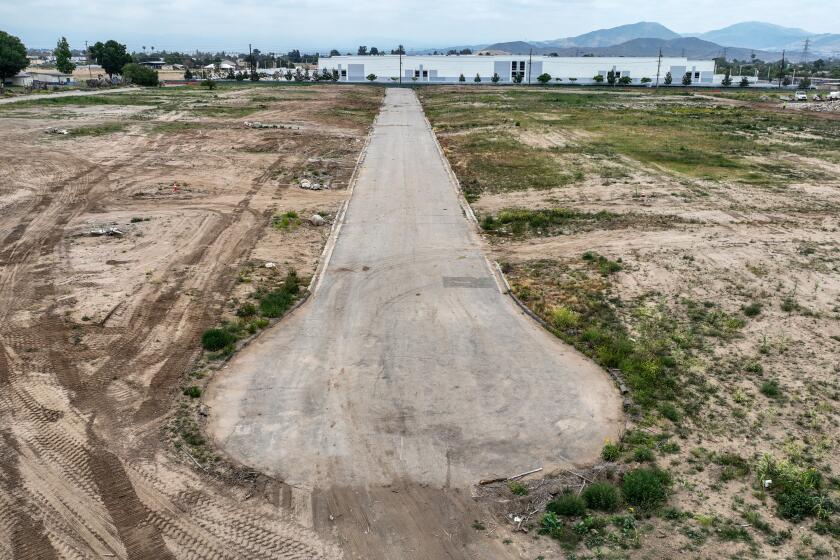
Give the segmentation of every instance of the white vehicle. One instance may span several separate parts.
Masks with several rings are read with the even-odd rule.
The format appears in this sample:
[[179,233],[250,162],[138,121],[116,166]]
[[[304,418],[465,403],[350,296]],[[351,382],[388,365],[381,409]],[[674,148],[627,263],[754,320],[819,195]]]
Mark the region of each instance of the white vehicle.
[[794,95],[794,100],[799,101],[806,101],[808,100],[806,92],[803,90],[797,90]]
[[826,99],[832,101],[836,100],[840,100],[840,91],[832,91],[827,93]]

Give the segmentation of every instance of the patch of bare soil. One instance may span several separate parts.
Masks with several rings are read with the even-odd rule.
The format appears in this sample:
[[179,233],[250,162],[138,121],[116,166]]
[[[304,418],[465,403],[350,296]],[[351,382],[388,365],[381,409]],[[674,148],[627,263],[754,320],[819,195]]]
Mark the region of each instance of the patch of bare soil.
[[[199,335],[229,313],[231,302],[242,295],[242,275],[269,262],[310,275],[314,269],[329,226],[301,225],[284,231],[272,226],[274,216],[293,209],[305,218],[317,211],[329,219],[344,201],[346,185],[367,131],[361,119],[344,118],[350,87],[309,87],[303,103],[287,87],[277,99],[260,99],[260,109],[247,117],[197,116],[184,106],[163,112],[151,106],[32,107],[4,113],[0,152],[0,489],[0,558],[338,558],[341,548],[312,528],[310,497],[299,497],[294,489],[250,471],[228,466],[210,472],[191,455],[188,447],[174,445],[164,436],[178,409],[186,376],[200,354]],[[63,128],[92,127],[116,121],[126,126],[116,132],[67,138],[42,133],[57,122]],[[300,190],[297,176],[317,170],[331,175],[330,191]],[[241,96],[248,104],[277,90],[246,89],[206,96],[210,105]],[[297,127],[282,129],[248,129],[245,119],[293,121]],[[191,126],[159,127],[180,123],[182,113]],[[374,101],[381,91],[363,89]]]

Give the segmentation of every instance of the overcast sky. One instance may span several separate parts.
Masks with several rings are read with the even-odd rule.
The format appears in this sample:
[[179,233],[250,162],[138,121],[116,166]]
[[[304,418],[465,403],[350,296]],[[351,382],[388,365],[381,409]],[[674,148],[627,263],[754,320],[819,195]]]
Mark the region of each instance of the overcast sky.
[[247,50],[249,42],[264,52],[284,52],[296,47],[308,50],[338,48],[344,50],[362,44],[388,50],[400,42],[408,47],[439,47],[513,40],[546,40],[575,35],[596,29],[647,20],[661,23],[677,32],[703,32],[741,21],[758,20],[793,27],[800,27],[816,33],[840,33],[840,13],[835,0],[637,0],[632,2],[617,0],[294,0],[128,0],[0,0],[0,29],[18,36],[30,47],[51,47],[59,36],[66,35],[73,48],[84,48],[84,42],[113,38],[138,51],[143,45],[170,50]]

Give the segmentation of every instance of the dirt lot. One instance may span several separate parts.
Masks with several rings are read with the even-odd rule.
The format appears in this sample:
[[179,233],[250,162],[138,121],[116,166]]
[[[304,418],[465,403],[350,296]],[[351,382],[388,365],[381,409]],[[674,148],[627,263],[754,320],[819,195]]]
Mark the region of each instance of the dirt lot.
[[[632,426],[621,442],[605,446],[605,461],[575,480],[548,479],[485,491],[498,503],[499,530],[488,538],[510,540],[523,557],[702,558],[814,558],[840,555],[838,431],[840,390],[840,236],[840,130],[833,119],[777,111],[693,96],[646,93],[615,95],[587,91],[459,87],[421,90],[425,109],[515,294],[546,320],[555,334],[619,373],[629,387]],[[597,479],[607,481],[624,503],[599,508],[597,501],[571,508],[575,496],[557,499],[569,487],[575,495]],[[667,498],[643,503],[627,483],[626,471],[659,472]],[[528,537],[517,531],[509,512],[525,517]]]
[[[296,506],[290,487],[218,460],[184,421],[192,399],[181,394],[186,385],[208,374],[199,339],[205,329],[234,318],[239,301],[279,283],[293,267],[303,282],[314,270],[333,215],[344,200],[346,186],[381,97],[379,89],[310,86],[151,90],[126,94],[25,101],[0,108],[0,372],[0,558],[333,558],[341,552],[291,516]],[[297,186],[304,177],[330,184],[330,190],[304,190]],[[245,120],[277,124],[281,128],[253,129],[244,127]],[[317,211],[328,220],[318,228],[304,220]],[[254,331],[266,326],[268,318],[247,323]],[[68,134],[44,134],[49,126],[67,130]]]

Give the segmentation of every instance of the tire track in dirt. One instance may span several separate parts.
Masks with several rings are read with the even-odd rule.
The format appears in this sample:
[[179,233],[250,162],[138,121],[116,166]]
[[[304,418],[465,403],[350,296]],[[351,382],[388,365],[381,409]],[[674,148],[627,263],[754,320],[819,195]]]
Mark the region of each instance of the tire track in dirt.
[[[68,224],[86,213],[97,213],[125,194],[126,185],[112,187],[114,177],[161,164],[157,158],[179,142],[160,135],[137,143],[103,165],[61,152],[62,166],[43,170],[37,182],[44,185],[17,207],[13,222],[0,216],[0,320],[0,405],[0,455],[4,459],[0,482],[0,558],[6,549],[13,558],[85,558],[111,555],[120,558],[337,558],[338,550],[267,503],[243,506],[224,484],[204,479],[160,452],[159,435],[171,406],[174,390],[197,355],[197,334],[214,323],[221,305],[236,279],[230,272],[252,249],[271,214],[251,209],[251,201],[270,181],[269,173],[256,178],[234,206],[221,212],[198,201],[195,207],[221,217],[191,241],[170,269],[193,268],[191,274],[170,274],[171,278],[141,293],[126,322],[118,328],[75,323],[63,315],[61,279]],[[154,371],[146,387],[122,383],[133,371]],[[102,362],[95,346],[107,344],[109,358]],[[183,293],[193,290],[207,294],[198,301]],[[172,335],[162,346],[154,344],[161,335]],[[131,208],[134,202],[118,202],[120,208]],[[99,363],[95,368],[82,368],[86,362]],[[112,398],[115,393],[123,395],[124,403]]]

